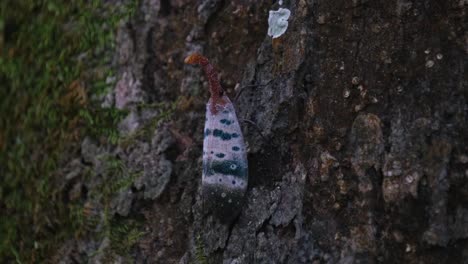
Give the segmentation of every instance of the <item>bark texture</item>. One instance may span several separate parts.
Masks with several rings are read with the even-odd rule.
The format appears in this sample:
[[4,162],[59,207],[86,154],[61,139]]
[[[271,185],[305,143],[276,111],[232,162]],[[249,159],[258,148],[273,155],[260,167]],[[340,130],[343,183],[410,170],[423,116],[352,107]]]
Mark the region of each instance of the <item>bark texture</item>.
[[[466,72],[467,60],[466,1],[421,1],[399,0],[386,1],[298,0],[284,1],[282,7],[292,10],[288,28],[284,35],[276,39],[267,36],[269,10],[277,10],[280,5],[276,1],[171,0],[142,0],[134,19],[119,29],[117,44],[118,82],[113,92],[107,96],[106,104],[130,110],[130,114],[121,124],[122,135],[131,134],[161,115],[161,109],[140,109],[137,105],[177,101],[177,106],[169,121],[160,123],[147,138],[138,138],[124,147],[108,148],[86,139],[82,149],[83,160],[99,168],[98,153],[112,153],[119,156],[129,169],[141,172],[131,185],[113,198],[111,212],[119,217],[141,219],[145,233],[131,250],[131,258],[138,263],[462,263],[468,259],[468,133]],[[204,211],[200,193],[204,111],[208,95],[207,83],[200,69],[182,64],[185,56],[193,52],[203,53],[218,68],[222,84],[234,102],[239,118],[249,120],[242,124],[249,151],[249,186],[245,203],[238,217],[230,224],[223,224]],[[85,239],[75,243],[79,246],[63,255],[80,259],[97,248],[105,247],[106,240],[91,243]],[[104,261],[97,255],[90,258],[95,262]]]

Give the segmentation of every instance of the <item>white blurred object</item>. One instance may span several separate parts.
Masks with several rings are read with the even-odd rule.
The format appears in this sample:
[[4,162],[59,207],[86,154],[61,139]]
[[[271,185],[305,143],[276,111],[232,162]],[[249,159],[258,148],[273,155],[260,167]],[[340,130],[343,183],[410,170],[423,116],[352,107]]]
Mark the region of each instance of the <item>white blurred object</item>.
[[288,27],[288,20],[290,16],[290,10],[285,8],[280,8],[276,11],[272,10],[269,11],[268,25],[269,23],[268,34],[268,35],[272,37],[273,38],[277,38],[284,34],[286,31]]

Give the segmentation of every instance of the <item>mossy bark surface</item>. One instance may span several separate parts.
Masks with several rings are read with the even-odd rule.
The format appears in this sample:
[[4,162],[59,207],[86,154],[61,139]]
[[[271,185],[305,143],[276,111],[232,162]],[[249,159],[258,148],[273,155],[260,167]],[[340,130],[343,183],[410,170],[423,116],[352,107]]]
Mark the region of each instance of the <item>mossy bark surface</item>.
[[[125,257],[139,263],[460,263],[468,259],[468,191],[468,91],[466,77],[466,4],[462,1],[329,1],[291,0],[282,4],[291,11],[288,30],[276,40],[268,36],[268,12],[279,8],[278,3],[270,1],[175,0],[171,1],[142,0],[139,4],[135,17],[118,29],[116,59],[118,66],[117,85],[107,98],[107,103],[131,112],[120,125],[122,135],[137,135],[123,145],[110,148],[88,140],[83,143],[83,155],[88,165],[99,163],[92,158],[99,153],[111,153],[123,161],[129,170],[139,172],[133,183],[112,198],[110,213],[116,219],[135,219],[143,231]],[[207,56],[219,71],[222,85],[234,102],[241,124],[248,148],[249,186],[241,212],[228,225],[204,210],[201,190],[202,150],[205,104],[209,96],[206,79],[200,69],[183,63],[185,56],[197,51]],[[83,260],[97,249],[106,247],[105,242],[84,239],[69,242],[62,251],[64,261]],[[165,109],[138,107],[176,101],[169,115]],[[90,258],[95,261],[101,260],[99,254]]]

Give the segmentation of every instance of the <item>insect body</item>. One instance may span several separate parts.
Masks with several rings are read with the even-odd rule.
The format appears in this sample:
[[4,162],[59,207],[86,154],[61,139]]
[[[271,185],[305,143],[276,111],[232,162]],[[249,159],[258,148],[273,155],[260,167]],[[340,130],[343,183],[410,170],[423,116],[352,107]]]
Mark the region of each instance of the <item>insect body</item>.
[[230,100],[224,93],[220,85],[217,74],[212,66],[206,58],[198,54],[193,54],[184,59],[187,64],[197,64],[201,65],[209,81],[211,96],[206,106],[206,117],[204,133],[203,152],[203,162],[202,185],[204,199],[208,207],[224,218],[231,218],[235,215],[240,206],[247,188],[248,178],[248,167],[244,141],[242,133],[235,111],[234,107]]

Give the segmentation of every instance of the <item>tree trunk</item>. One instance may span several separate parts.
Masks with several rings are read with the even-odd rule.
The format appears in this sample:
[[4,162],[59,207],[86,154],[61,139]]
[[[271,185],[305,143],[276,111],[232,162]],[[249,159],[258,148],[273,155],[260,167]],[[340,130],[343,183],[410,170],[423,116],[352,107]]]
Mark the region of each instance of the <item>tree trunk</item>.
[[[109,149],[87,140],[82,145],[83,159],[92,161],[98,153],[110,152],[124,161],[129,170],[141,172],[131,186],[120,192],[110,201],[113,219],[138,219],[144,232],[129,253],[136,263],[461,263],[468,259],[468,143],[466,69],[466,1],[414,1],[406,0],[388,1],[290,0],[280,5],[276,1],[168,0],[142,0],[139,4],[136,16],[120,28],[117,39],[118,83],[105,103],[129,110],[130,114],[120,125],[122,135],[132,135],[157,120],[157,126],[150,126],[150,137],[136,137],[125,146]],[[207,56],[219,71],[221,82],[233,101],[241,124],[248,148],[249,184],[245,202],[238,216],[230,223],[223,223],[204,209],[201,188],[203,130],[205,105],[209,96],[206,79],[199,68],[182,64],[186,55],[197,51]],[[286,32],[275,40],[267,35],[269,11],[284,7],[291,11]],[[85,239],[68,256],[83,260],[82,255],[107,246],[105,240],[94,244]],[[175,102],[176,106],[172,112],[163,108],[140,108],[141,104]],[[104,261],[98,253],[90,258],[92,262]],[[170,116],[168,122],[160,119],[168,111]]]

